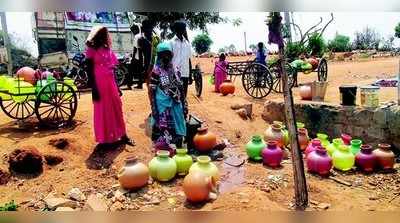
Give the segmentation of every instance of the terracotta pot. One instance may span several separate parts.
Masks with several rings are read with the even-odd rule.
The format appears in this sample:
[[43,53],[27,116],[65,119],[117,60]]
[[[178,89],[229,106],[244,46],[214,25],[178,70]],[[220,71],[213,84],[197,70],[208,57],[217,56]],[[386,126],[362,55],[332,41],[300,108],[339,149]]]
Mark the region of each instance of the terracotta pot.
[[267,144],[267,146],[262,152],[263,163],[268,166],[273,167],[277,167],[281,165],[281,162],[283,158],[283,153],[282,149],[278,146],[277,141],[268,141]]
[[322,147],[321,146],[317,146],[315,150],[312,152],[308,154],[306,162],[308,171],[313,173],[317,173],[321,176],[328,176],[332,167],[332,158],[327,155],[327,151]]
[[378,144],[378,149],[374,150],[373,153],[375,155],[376,159],[376,164],[377,164],[379,168],[386,170],[393,169],[395,161],[395,155],[391,150],[391,145],[384,143],[380,143],[382,144]]
[[313,139],[306,148],[305,151],[306,156],[317,149],[317,147],[321,147],[321,141],[318,139]]
[[373,171],[376,164],[376,158],[374,154],[373,155],[373,150],[371,145],[362,145],[361,148],[360,152],[356,154],[355,160],[356,166],[360,169],[365,172],[371,172]]
[[346,145],[350,145],[351,143],[352,137],[350,135],[343,133],[341,135],[341,139],[342,139],[344,144]]
[[307,147],[309,143],[309,138],[307,129],[303,128],[299,128],[298,131],[298,139],[300,147],[300,148],[303,152]]
[[16,74],[18,78],[23,78],[23,80],[32,84],[33,85],[35,85],[37,80],[36,79],[35,74],[35,70],[29,67],[23,67],[19,69]]
[[138,189],[146,185],[147,185],[149,178],[149,171],[148,167],[144,164],[138,161],[136,157],[131,157],[126,159],[124,168],[123,166],[118,173],[118,179],[121,186],[122,187],[126,189],[131,190]]
[[261,154],[266,145],[261,136],[259,135],[254,135],[250,141],[246,144],[246,152],[249,158],[255,161],[259,161],[262,160]]
[[157,157],[154,157],[149,163],[149,168],[150,176],[154,179],[160,181],[168,181],[174,178],[176,174],[177,168],[176,162],[171,158],[168,156],[170,155],[168,151],[164,150],[159,150],[157,153]]
[[337,169],[343,171],[347,171],[351,169],[354,166],[355,162],[355,157],[350,150],[348,146],[344,145],[340,145],[338,149],[333,152],[332,158],[333,162],[333,166]]
[[176,149],[177,153],[173,158],[175,161],[177,165],[177,173],[180,175],[185,175],[188,173],[189,169],[193,163],[193,160],[191,156],[187,154],[188,149]]
[[193,171],[188,174],[184,179],[183,184],[183,189],[185,194],[188,201],[195,202],[203,202],[208,200],[210,192],[215,191],[215,182],[213,178],[202,172],[198,171]]
[[300,85],[299,93],[302,100],[310,100],[312,99],[312,95],[311,86],[309,85],[302,85],[301,87]]
[[219,89],[222,94],[223,95],[225,96],[229,94],[233,94],[235,91],[235,87],[233,83],[229,80],[225,80],[220,86],[220,89]]
[[211,158],[208,156],[198,156],[197,158],[197,162],[192,165],[189,170],[189,173],[194,171],[198,171],[202,172],[207,175],[213,177],[215,181],[218,181],[219,179],[219,171],[216,165],[211,162]]
[[217,144],[217,138],[215,134],[211,132],[208,131],[208,128],[204,127],[199,129],[197,134],[194,136],[193,141],[196,149],[201,152],[207,152],[213,149]]
[[277,141],[278,146],[282,149],[285,145],[285,134],[283,130],[282,129],[282,125],[278,124],[273,124],[269,126],[269,128],[265,131],[264,136],[264,140],[265,142],[272,141]]

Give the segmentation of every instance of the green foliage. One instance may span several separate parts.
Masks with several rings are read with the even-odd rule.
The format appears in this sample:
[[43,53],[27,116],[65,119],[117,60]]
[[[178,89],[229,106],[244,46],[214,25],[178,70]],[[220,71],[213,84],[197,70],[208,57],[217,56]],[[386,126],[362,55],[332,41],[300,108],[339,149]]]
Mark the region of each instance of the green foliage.
[[254,53],[257,49],[257,46],[254,44],[250,44],[249,47]]
[[241,18],[236,18],[231,21],[234,27],[238,27],[241,26],[241,25],[243,22]]
[[336,34],[333,40],[329,41],[327,46],[330,51],[337,52],[345,52],[351,50],[350,38],[347,36]]
[[298,58],[300,55],[305,54],[306,54],[307,50],[305,46],[302,44],[298,42],[290,42],[292,43],[287,43],[285,49],[285,54],[286,58],[290,61],[292,61]]
[[0,211],[17,211],[18,206],[17,205],[14,201],[12,201],[10,202],[3,205],[5,206],[0,206]]
[[314,33],[308,38],[307,51],[313,56],[322,57],[326,50],[326,45],[324,40],[322,36],[319,35],[319,33]]
[[378,49],[381,41],[380,35],[374,29],[370,28],[367,26],[360,32],[357,31],[355,34],[355,38],[353,42],[353,47],[354,49],[363,50]]
[[379,50],[382,51],[389,51],[393,50],[394,40],[395,38],[392,36],[391,36],[387,38],[382,38],[381,43],[380,47],[379,45]]
[[192,44],[197,54],[201,54],[209,51],[210,47],[213,42],[209,36],[205,33],[204,33],[196,36],[192,42]]
[[399,22],[395,28],[395,37],[400,38],[400,24]]

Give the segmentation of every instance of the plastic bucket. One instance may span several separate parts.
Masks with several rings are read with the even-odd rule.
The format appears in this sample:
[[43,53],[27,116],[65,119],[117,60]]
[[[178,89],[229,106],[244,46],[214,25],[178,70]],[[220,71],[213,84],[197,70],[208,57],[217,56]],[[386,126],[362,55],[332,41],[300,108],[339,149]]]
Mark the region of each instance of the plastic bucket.
[[326,93],[328,82],[322,82],[314,81],[311,86],[312,88],[312,100],[315,101],[324,101],[324,98]]
[[357,90],[357,86],[351,85],[343,85],[339,87],[339,89],[341,96],[341,105],[348,106],[355,106],[356,104],[356,98]]
[[362,86],[361,88],[360,86],[361,105],[364,107],[374,108],[379,106],[379,89],[381,89],[377,86]]

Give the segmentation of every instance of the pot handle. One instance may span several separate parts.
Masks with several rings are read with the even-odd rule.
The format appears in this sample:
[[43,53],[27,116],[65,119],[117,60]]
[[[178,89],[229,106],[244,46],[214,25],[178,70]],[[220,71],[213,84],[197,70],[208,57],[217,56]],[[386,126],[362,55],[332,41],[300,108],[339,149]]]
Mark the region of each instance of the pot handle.
[[126,169],[125,167],[122,167],[119,171],[117,175],[118,178],[120,178],[124,173]]

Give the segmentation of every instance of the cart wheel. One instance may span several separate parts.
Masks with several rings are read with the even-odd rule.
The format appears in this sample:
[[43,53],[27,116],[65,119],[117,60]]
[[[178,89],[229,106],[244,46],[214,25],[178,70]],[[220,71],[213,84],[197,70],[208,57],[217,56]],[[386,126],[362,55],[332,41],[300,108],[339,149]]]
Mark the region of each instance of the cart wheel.
[[193,70],[193,77],[195,85],[196,95],[198,97],[200,97],[202,93],[203,82],[201,69],[200,68],[199,66],[196,66],[196,69]]
[[54,128],[58,128],[66,125],[71,123],[76,113],[77,107],[77,97],[76,93],[71,86],[61,82],[56,81],[48,84],[43,87],[38,93],[35,105],[35,112],[39,122],[47,127]]
[[[272,70],[270,68],[273,80],[273,91],[277,93],[282,93],[283,91],[283,85],[280,73],[281,73],[279,67],[279,63],[276,63]],[[286,71],[288,75],[288,80],[290,88],[291,88],[295,85],[294,84],[295,69],[288,63],[285,64]]]
[[119,87],[123,85],[124,83],[125,85],[125,77],[127,76],[128,72],[129,72],[127,67],[126,66],[122,64],[123,65],[119,65],[115,71],[115,76],[116,82]]
[[[36,101],[32,100],[32,96],[17,96],[19,100],[4,100],[4,101],[0,99],[0,105],[5,114],[11,118],[19,120],[22,120],[27,118],[33,115],[35,110],[34,105],[35,107],[35,102]],[[21,100],[21,97],[25,97],[26,98]]]
[[266,97],[271,91],[272,89],[272,77],[270,72],[266,66],[258,63],[251,63],[245,70],[242,77],[242,83],[245,90],[247,94],[248,94],[254,98],[259,99]]
[[318,80],[321,81],[327,81],[328,69],[327,63],[326,59],[322,58],[319,63],[317,70],[318,74]]

